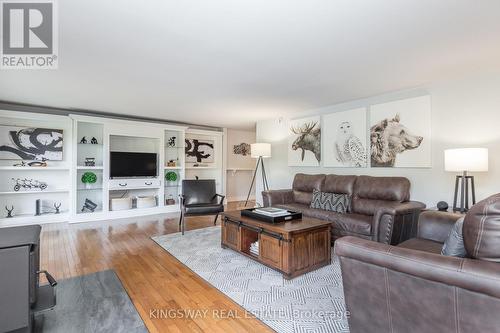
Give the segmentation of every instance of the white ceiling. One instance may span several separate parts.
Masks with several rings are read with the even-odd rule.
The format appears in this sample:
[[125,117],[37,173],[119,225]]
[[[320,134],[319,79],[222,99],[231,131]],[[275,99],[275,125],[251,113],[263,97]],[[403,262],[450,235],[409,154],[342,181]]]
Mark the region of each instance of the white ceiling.
[[68,108],[77,108],[182,121],[198,124],[250,129],[257,120],[278,116],[291,116],[303,110],[412,87],[449,77],[500,66],[500,0],[305,0],[301,1],[285,0],[140,0],[65,0],[59,2],[59,69],[54,71],[0,71],[0,100]]

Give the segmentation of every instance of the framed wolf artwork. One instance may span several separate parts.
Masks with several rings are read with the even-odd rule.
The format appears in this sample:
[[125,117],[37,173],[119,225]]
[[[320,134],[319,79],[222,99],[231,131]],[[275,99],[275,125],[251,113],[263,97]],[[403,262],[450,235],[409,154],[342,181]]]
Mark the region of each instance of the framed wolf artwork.
[[36,128],[9,126],[2,125],[0,128],[0,159],[15,160],[42,160],[59,161],[63,159],[63,130],[58,129]]
[[321,124],[319,115],[314,117],[311,117],[293,120],[289,124],[288,147],[288,166],[319,166],[321,161]]
[[323,116],[323,155],[324,159],[323,164],[326,167],[349,167],[362,168],[367,167],[367,158],[368,154],[367,145],[367,108],[359,108],[355,109],[333,113]]
[[431,167],[431,104],[430,95],[406,99],[392,102],[374,105],[370,106],[370,159],[372,167],[416,167],[420,168]]

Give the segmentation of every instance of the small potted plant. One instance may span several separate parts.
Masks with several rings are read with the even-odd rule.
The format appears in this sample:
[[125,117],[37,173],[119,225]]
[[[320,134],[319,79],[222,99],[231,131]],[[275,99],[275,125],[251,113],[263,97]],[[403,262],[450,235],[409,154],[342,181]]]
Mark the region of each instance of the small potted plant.
[[97,177],[95,173],[91,172],[85,172],[82,176],[81,180],[85,185],[86,189],[90,189],[92,186],[92,184],[96,183],[97,179]]

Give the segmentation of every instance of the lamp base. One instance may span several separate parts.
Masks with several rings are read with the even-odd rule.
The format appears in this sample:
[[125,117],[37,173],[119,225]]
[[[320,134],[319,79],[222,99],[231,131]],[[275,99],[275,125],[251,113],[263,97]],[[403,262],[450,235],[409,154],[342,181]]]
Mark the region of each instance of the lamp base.
[[[456,176],[454,196],[453,209],[454,212],[459,212],[464,213],[469,210],[469,184],[470,182],[471,193],[472,205],[476,204],[475,189],[474,180],[474,176],[468,176],[466,171],[460,176]],[[458,190],[460,184],[460,208],[458,205]]]

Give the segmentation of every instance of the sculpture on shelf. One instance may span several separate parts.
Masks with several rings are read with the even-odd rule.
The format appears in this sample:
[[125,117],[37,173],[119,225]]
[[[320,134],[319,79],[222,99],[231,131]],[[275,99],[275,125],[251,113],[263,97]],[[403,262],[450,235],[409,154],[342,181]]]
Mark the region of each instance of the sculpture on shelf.
[[55,214],[59,214],[60,212],[60,208],[62,204],[63,203],[54,203],[55,213]]
[[95,166],[95,158],[92,158],[88,157],[90,158],[85,158],[85,161],[84,162],[85,166]]
[[175,137],[170,137],[168,140],[168,144],[167,142],[168,147],[172,148],[176,146],[176,137],[174,136]]
[[13,213],[14,208],[13,204],[9,210],[8,206],[5,206],[6,211],[7,209],[7,214],[6,218],[12,218],[13,216],[12,211]]
[[91,172],[85,172],[82,176],[81,180],[85,185],[87,189],[90,189],[92,184],[96,183],[97,179],[97,177],[95,173]]
[[80,141],[80,144],[87,144],[87,140],[85,136],[84,135]]
[[92,137],[91,142],[91,144],[98,144],[98,142],[96,138],[94,137]]
[[25,167],[27,165],[26,162],[22,161],[21,162],[13,164],[13,166],[18,167]]
[[28,166],[33,167],[47,167],[47,163],[45,159],[42,159],[42,161],[36,161],[30,162],[29,161]]
[[168,167],[175,167],[177,166],[177,162],[174,160],[172,159],[168,161],[167,164]]
[[42,208],[41,204],[41,200],[39,199],[37,199],[36,202],[36,211],[35,216],[40,216],[41,214],[41,208]]
[[47,183],[43,182],[37,180],[16,178],[12,178],[15,182],[13,189],[17,192],[18,191],[22,188],[29,189],[35,189],[39,188],[42,191],[46,189],[47,187]]
[[175,205],[175,199],[174,199],[172,194],[169,194],[166,200],[166,205]]
[[86,198],[83,206],[81,212],[85,212],[86,211],[90,212],[94,212],[98,205],[93,202],[87,198]]

